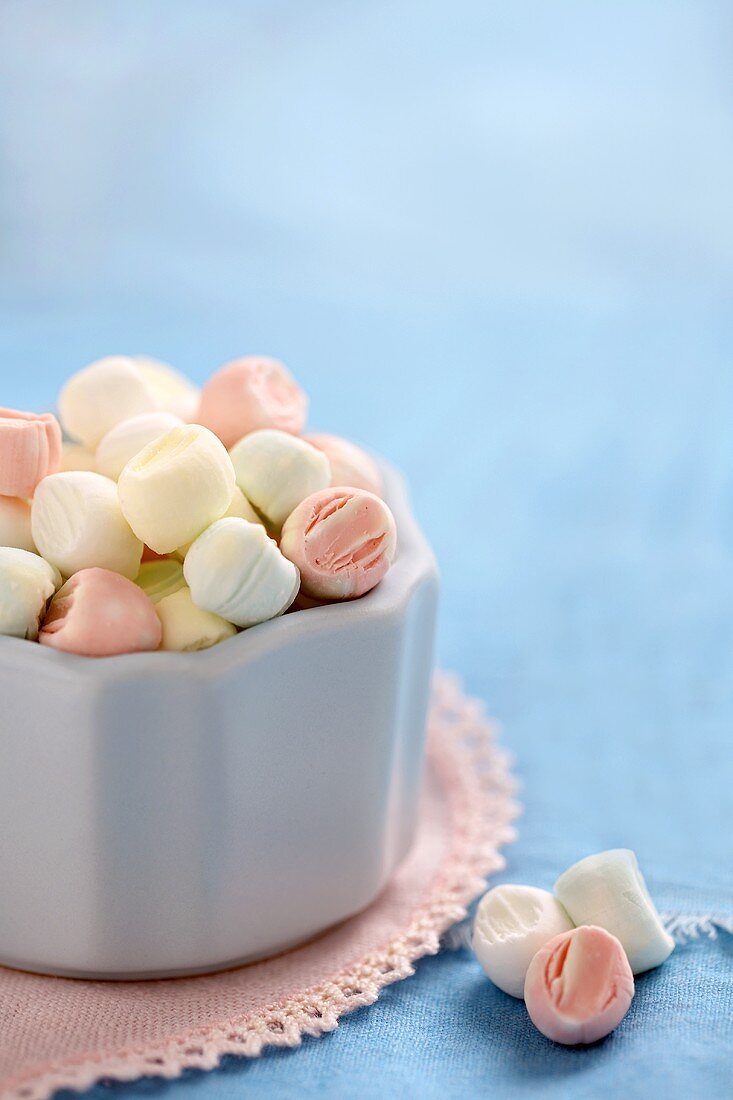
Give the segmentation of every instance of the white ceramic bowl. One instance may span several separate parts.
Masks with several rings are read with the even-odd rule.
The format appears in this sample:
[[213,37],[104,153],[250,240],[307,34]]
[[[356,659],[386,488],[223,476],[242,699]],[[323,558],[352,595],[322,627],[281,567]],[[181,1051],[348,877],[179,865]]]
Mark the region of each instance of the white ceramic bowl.
[[293,613],[246,632],[204,653],[132,655],[102,660],[79,658],[11,638],[0,640],[0,964],[58,975],[132,979],[208,972],[279,952],[361,910],[378,895],[412,844],[421,779],[437,597],[437,575],[433,555],[411,516],[401,479],[387,468],[387,498],[395,513],[400,541],[397,560],[384,582],[360,601]]

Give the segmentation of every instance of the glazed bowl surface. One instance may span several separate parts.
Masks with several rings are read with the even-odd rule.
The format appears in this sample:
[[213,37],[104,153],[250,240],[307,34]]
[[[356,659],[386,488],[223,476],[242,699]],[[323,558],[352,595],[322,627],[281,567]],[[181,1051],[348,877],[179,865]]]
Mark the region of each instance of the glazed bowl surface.
[[210,972],[274,954],[309,938],[366,907],[380,893],[412,844],[422,775],[438,584],[433,554],[413,519],[401,477],[385,465],[386,497],[397,519],[399,546],[394,566],[381,585],[359,601],[309,609],[257,626],[206,652],[142,654],[96,660],[68,655],[12,638],[0,638],[0,964],[48,974],[113,979],[138,979]]

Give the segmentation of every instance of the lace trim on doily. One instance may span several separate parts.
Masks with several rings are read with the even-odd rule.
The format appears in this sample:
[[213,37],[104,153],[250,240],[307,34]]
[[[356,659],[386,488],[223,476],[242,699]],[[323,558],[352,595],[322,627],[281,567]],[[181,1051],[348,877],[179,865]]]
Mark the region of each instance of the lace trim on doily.
[[[464,697],[456,677],[441,673],[435,677],[429,727],[428,756],[441,758],[441,780],[451,790],[450,805],[453,816],[453,843],[427,896],[417,905],[410,928],[379,951],[334,975],[330,980],[283,1003],[230,1022],[227,1026],[192,1030],[154,1048],[122,1050],[113,1056],[62,1065],[25,1084],[17,1084],[5,1096],[10,1100],[42,1100],[61,1088],[84,1090],[105,1078],[128,1082],[146,1075],[174,1079],[188,1069],[212,1070],[228,1055],[256,1057],[267,1047],[296,1047],[306,1035],[316,1037],[335,1030],[341,1016],[375,1002],[384,988],[413,974],[417,959],[438,953],[445,930],[465,918],[468,906],[483,889],[486,877],[505,865],[499,849],[515,837],[511,823],[518,814],[508,756],[496,746],[495,731],[479,701]],[[439,746],[447,740],[453,745],[453,752],[439,754]]]

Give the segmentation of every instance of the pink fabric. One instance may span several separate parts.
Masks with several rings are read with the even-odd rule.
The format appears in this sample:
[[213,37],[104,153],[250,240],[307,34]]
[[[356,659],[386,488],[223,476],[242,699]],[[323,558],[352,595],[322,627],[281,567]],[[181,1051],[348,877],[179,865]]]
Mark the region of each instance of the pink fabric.
[[318,1035],[334,1030],[343,1014],[376,1001],[383,987],[411,975],[416,958],[437,952],[443,932],[465,916],[467,906],[481,892],[486,876],[504,866],[499,848],[514,837],[511,822],[517,812],[508,762],[494,742],[494,733],[478,702],[465,699],[453,678],[438,675],[431,709],[428,766],[418,834],[413,850],[381,897],[365,912],[301,948],[271,960],[208,977],[139,983],[84,982],[35,976],[0,968],[0,1095],[5,1100],[44,1100],[59,1088],[89,1088],[102,1077],[130,1080],[146,1075],[174,1078],[187,1068],[213,1069],[224,1055],[258,1056],[268,1046],[297,1046],[304,1035]]

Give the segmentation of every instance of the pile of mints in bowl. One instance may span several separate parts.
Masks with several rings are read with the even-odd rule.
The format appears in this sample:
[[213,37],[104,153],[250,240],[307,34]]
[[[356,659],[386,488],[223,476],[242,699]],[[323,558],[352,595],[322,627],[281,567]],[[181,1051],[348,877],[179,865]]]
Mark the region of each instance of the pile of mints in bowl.
[[202,390],[165,363],[150,358],[113,356],[96,361],[69,378],[58,398],[58,416],[0,408],[0,634],[31,640],[76,655],[99,657],[158,650],[196,652],[293,609],[359,598],[378,585],[390,568],[396,551],[396,523],[384,499],[380,469],[365,451],[335,435],[305,435],[308,398],[281,362],[260,355],[237,359],[216,372]]

